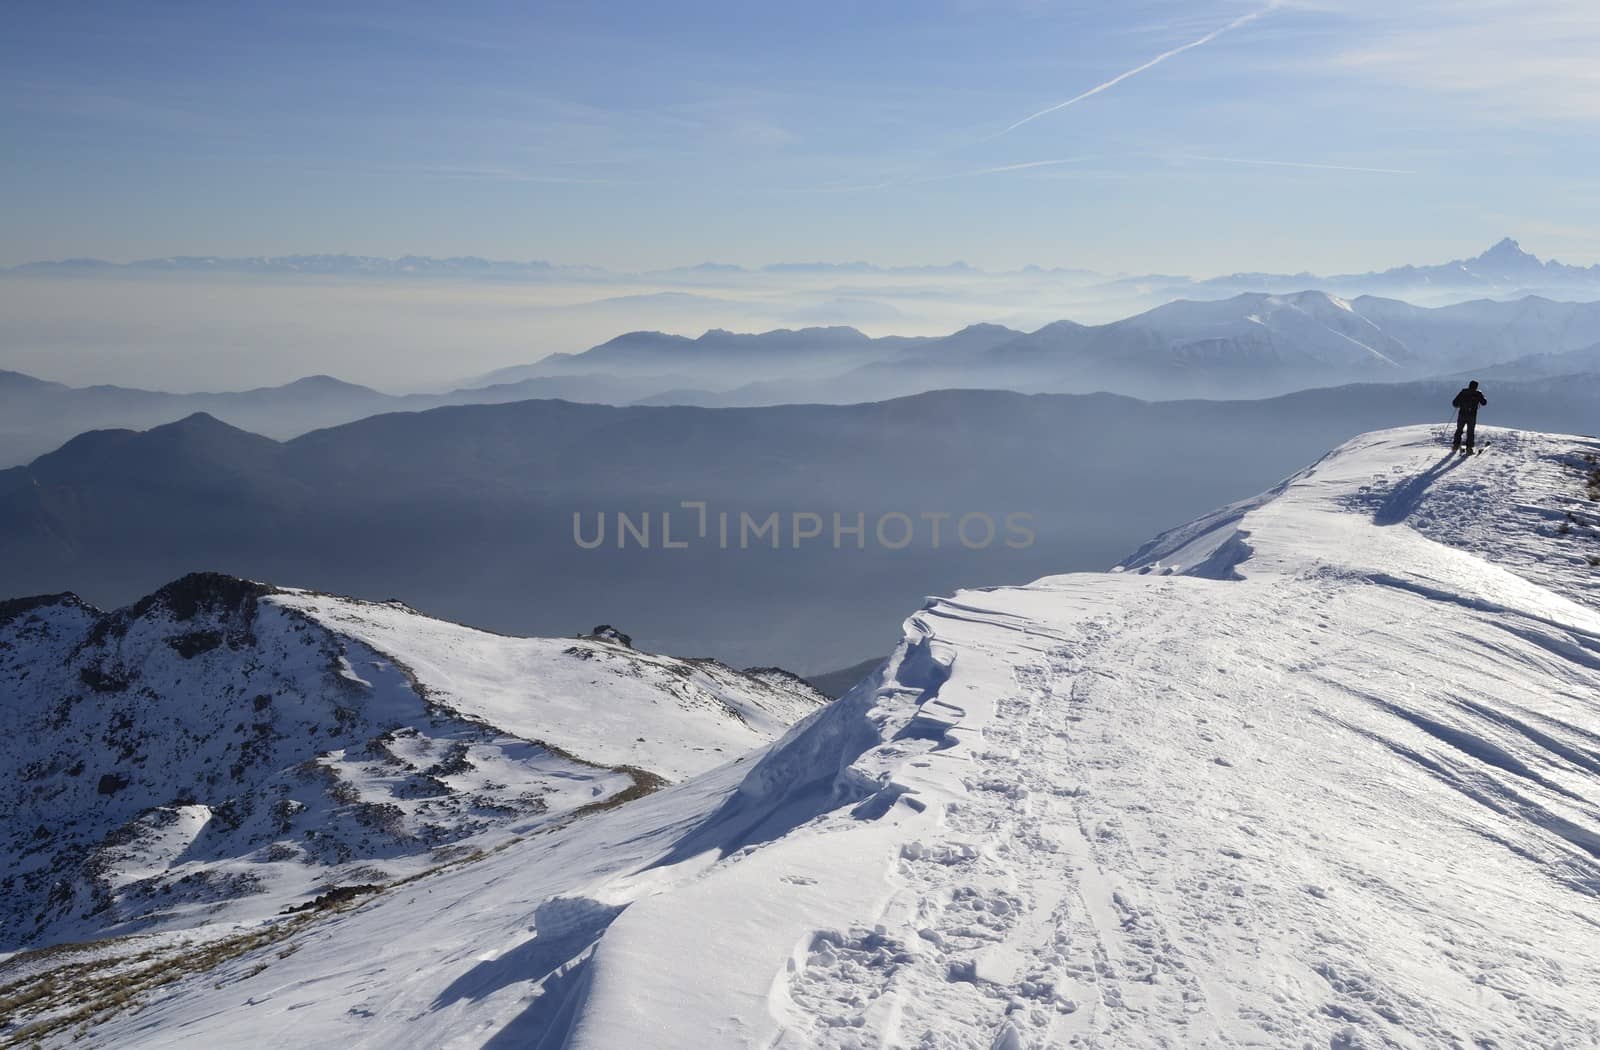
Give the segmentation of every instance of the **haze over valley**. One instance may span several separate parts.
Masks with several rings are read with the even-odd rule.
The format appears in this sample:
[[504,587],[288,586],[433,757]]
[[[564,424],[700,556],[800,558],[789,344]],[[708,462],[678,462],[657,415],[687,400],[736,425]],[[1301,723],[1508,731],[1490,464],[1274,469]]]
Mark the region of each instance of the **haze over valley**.
[[1246,273],[1192,278],[1098,273],[1094,247],[1068,250],[1072,264],[989,270],[963,264],[893,267],[854,262],[692,267],[631,273],[555,264],[496,264],[480,259],[381,258],[356,256],[184,257],[111,264],[86,260],[20,264],[0,272],[0,337],[8,348],[2,367],[73,386],[109,385],[182,392],[279,386],[317,373],[395,394],[469,387],[555,354],[578,354],[633,330],[696,337],[714,328],[740,332],[850,326],[872,336],[943,337],[971,325],[1000,325],[1026,334],[1062,321],[1093,326],[1116,322],[1178,299],[1211,302],[1259,292],[1283,297],[1316,290],[1347,301],[1370,295],[1434,307],[1488,298],[1509,302],[1532,295],[1567,302],[1600,298],[1600,268],[1544,260],[1508,239],[1452,262],[1411,259],[1366,273],[1339,275]]

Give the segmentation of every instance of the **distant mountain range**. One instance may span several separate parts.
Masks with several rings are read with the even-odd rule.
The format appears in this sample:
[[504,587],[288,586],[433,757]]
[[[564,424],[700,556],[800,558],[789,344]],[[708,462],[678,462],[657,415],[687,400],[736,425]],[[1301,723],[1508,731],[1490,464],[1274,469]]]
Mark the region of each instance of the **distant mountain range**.
[[178,256],[143,259],[120,263],[91,258],[28,262],[11,268],[12,273],[62,275],[128,272],[201,274],[205,273],[388,277],[434,277],[535,280],[568,277],[592,278],[606,275],[602,268],[559,265],[543,261],[508,261],[469,257],[436,258],[416,255],[390,258],[344,254],[311,254],[263,257]]
[[563,374],[558,376],[534,376],[439,394],[392,395],[325,376],[310,376],[282,386],[235,392],[177,394],[112,386],[77,388],[45,381],[15,372],[0,371],[0,467],[23,464],[83,432],[119,428],[146,429],[203,411],[238,427],[275,438],[290,438],[319,428],[345,423],[383,412],[416,411],[455,404],[500,403],[538,398],[553,398],[600,403],[626,403],[690,382],[682,377]]
[[[88,432],[26,466],[0,472],[0,595],[75,592],[104,608],[132,601],[168,580],[200,568],[383,600],[397,596],[433,615],[515,634],[562,634],[578,623],[622,622],[648,648],[817,672],[845,666],[882,648],[881,634],[908,600],[965,585],[1026,581],[1045,574],[1106,567],[1124,554],[1128,541],[1269,485],[1328,446],[1375,427],[1444,420],[1457,381],[1431,381],[1324,388],[1263,400],[1144,402],[1112,395],[1030,396],[1004,392],[948,391],[849,406],[793,405],[765,408],[613,407],[544,400],[379,415],[279,443],[200,414],[149,430]],[[1566,432],[1592,429],[1600,376],[1493,384],[1485,421]],[[904,548],[881,546],[875,528],[893,514],[906,515],[914,528]],[[782,531],[740,542],[740,514],[759,524],[775,514]],[[1031,542],[1010,547],[1004,516],[1026,513]],[[653,543],[623,542],[619,513],[645,526]],[[967,515],[988,515],[998,532],[986,536],[981,516],[962,541],[951,530]],[[603,515],[609,530],[596,550],[579,546],[574,520],[592,540]],[[816,538],[801,542],[795,515],[815,515]],[[730,515],[729,540],[717,542],[721,513]],[[945,515],[939,542],[926,515]],[[684,501],[705,502],[706,524]],[[890,539],[906,530],[888,518]]]
[[105,386],[74,388],[0,371],[0,467],[22,464],[85,431],[114,428],[145,429],[202,412],[242,429],[280,440],[383,413],[550,398],[592,403],[740,407],[793,403],[850,404],[955,388],[1061,393],[1111,392],[1152,399],[1258,397],[1351,382],[1391,382],[1480,371],[1507,379],[1533,379],[1600,369],[1600,303],[1561,302],[1532,296],[1509,302],[1483,299],[1434,309],[1370,295],[1348,300],[1319,290],[1285,294],[1250,292],[1222,300],[1180,300],[1104,326],[1059,321],[1029,333],[994,324],[975,324],[945,337],[871,337],[853,328],[836,326],[740,333],[715,328],[696,338],[650,331],[626,333],[579,354],[558,354],[479,377],[448,393],[395,396],[324,376],[243,392],[178,394]]
[[1028,333],[993,324],[974,325],[945,338],[870,338],[852,328],[821,328],[742,335],[715,329],[696,339],[645,331],[626,334],[578,355],[558,354],[495,376],[675,374],[698,385],[655,394],[648,403],[688,403],[725,406],[805,401],[844,403],[946,388],[996,388],[1032,392],[1117,392],[1146,398],[1268,396],[1316,386],[1358,381],[1399,381],[1510,362],[1529,355],[1569,353],[1600,345],[1600,303],[1559,302],[1531,296],[1511,302],[1481,300],[1433,309],[1368,295],[1350,301],[1320,290],[1284,294],[1250,292],[1222,300],[1180,300],[1110,324],[1089,326],[1063,320]]
[[[1238,273],[1202,278],[1168,275],[1105,275],[1086,269],[1029,267],[1009,272],[1148,290],[1151,294],[1223,297],[1242,291],[1292,291],[1316,287],[1351,296],[1365,294],[1403,296],[1454,290],[1489,295],[1537,294],[1578,296],[1600,294],[1600,264],[1581,266],[1537,258],[1508,237],[1476,256],[1432,265],[1403,265],[1380,271],[1341,275]],[[541,260],[511,261],[468,256],[444,258],[412,255],[390,258],[342,253],[251,257],[178,256],[114,262],[93,258],[27,262],[3,271],[23,275],[73,275],[126,273],[229,274],[478,279],[531,281],[621,279],[638,276],[591,266],[559,264]],[[994,274],[962,262],[920,266],[884,266],[861,262],[782,262],[754,268],[713,262],[650,272],[649,276],[737,278],[742,275],[855,275],[888,274],[961,277]]]
[[[827,326],[743,334],[715,328],[695,338],[650,331],[628,332],[579,354],[552,354],[536,363],[491,373],[486,379],[503,382],[513,376],[546,377],[570,374],[674,374],[685,380],[714,384],[725,389],[728,383],[826,377],[886,358],[890,355],[942,342],[935,338],[892,336],[873,338],[850,326]],[[981,326],[1007,332],[997,326]]]
[[1377,272],[1338,275],[1239,273],[1198,280],[1183,278],[1121,278],[1125,281],[1153,283],[1176,295],[1189,288],[1210,289],[1224,295],[1239,291],[1287,291],[1315,287],[1346,295],[1379,295],[1417,297],[1451,291],[1502,297],[1510,295],[1539,294],[1582,298],[1600,293],[1600,264],[1580,266],[1542,259],[1522,249],[1516,240],[1506,237],[1475,257],[1430,265],[1404,265]]

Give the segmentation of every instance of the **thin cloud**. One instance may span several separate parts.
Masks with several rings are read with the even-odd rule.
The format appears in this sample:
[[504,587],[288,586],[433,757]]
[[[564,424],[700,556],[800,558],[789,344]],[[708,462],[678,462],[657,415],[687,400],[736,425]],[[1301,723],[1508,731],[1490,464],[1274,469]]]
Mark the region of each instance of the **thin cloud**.
[[407,167],[374,168],[371,173],[383,175],[483,181],[581,185],[615,184],[620,180],[582,176],[550,175],[495,168],[445,167],[428,166]]
[[[954,172],[890,179],[872,183],[818,188],[815,192],[839,193],[859,192],[935,182],[1078,164],[1107,157],[1086,155],[1074,157],[1029,161]],[[1121,159],[1183,160],[1240,165],[1401,176],[1418,175],[1416,170],[1328,163],[1184,153],[1127,154]]]
[[1594,59],[1600,44],[1600,6],[1588,0],[1421,0],[1400,4],[1386,0],[1342,0],[1332,10],[1362,31],[1341,36],[1341,47],[1321,60],[1325,69],[1357,79],[1361,85],[1404,89],[1407,95],[1450,96],[1471,101],[1469,119],[1480,126],[1486,120],[1519,125],[1577,122],[1589,124],[1600,118],[1600,66]]
[[1393,175],[1415,175],[1419,173],[1413,170],[1306,162],[1189,154],[1163,154],[1170,159],[1190,160],[1242,165],[1278,167]]
[[1195,40],[1162,53],[1149,60],[1075,96],[1034,113],[1008,126],[994,137],[1007,134],[1037,119],[1069,107],[1101,93],[1130,78],[1148,70],[1182,53],[1209,43],[1223,35],[1258,19],[1278,7],[1281,0],[1273,0],[1266,8],[1241,16],[1221,27]]
[[1038,160],[953,172],[892,179],[868,184],[857,184],[822,188],[817,192],[857,192],[909,185],[1014,172],[1032,169],[1081,163],[1095,158],[1085,156]]

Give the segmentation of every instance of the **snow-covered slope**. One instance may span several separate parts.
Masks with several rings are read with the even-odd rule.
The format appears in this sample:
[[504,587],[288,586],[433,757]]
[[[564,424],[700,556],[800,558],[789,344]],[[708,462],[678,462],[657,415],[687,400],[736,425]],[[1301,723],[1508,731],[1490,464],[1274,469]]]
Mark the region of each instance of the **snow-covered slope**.
[[430,619],[404,607],[277,589],[224,576],[196,574],[127,609],[104,615],[69,595],[0,604],[0,950],[139,929],[176,929],[269,916],[339,885],[381,885],[697,773],[771,740],[825,699],[782,672],[739,673],[712,661],[677,661],[599,639],[510,639]]
[[1349,302],[1324,292],[1308,291],[1289,295],[1246,294],[1221,302],[1176,301],[1127,320],[1126,326],[1159,333],[1168,344],[1168,352],[1186,356],[1209,353],[1247,364],[1253,354],[1269,362],[1275,354],[1287,359],[1303,358],[1323,365],[1392,367],[1409,363],[1412,355],[1405,345],[1356,312]]
[[430,700],[523,738],[533,739],[604,766],[634,766],[675,782],[774,739],[823,701],[819,694],[797,677],[772,670],[736,671],[716,661],[659,656],[596,640],[510,638],[419,615],[402,605],[368,603],[306,592],[282,591],[271,599],[279,606],[300,611],[345,636],[402,659]]
[[[91,997],[74,1021],[96,1046],[252,1046],[265,1031],[298,1045],[617,1047],[1592,1047],[1600,1037],[1600,612],[1594,609],[1599,440],[1485,430],[1489,452],[1466,461],[1445,455],[1434,429],[1408,428],[1359,438],[1269,493],[1156,540],[1115,573],[1067,576],[931,601],[908,621],[904,643],[879,672],[767,749],[633,803],[370,898],[359,906],[222,953],[222,963],[159,986],[125,952],[86,950],[75,973],[117,974],[143,1007],[132,1013]],[[15,961],[0,994],[26,994],[59,959]]]

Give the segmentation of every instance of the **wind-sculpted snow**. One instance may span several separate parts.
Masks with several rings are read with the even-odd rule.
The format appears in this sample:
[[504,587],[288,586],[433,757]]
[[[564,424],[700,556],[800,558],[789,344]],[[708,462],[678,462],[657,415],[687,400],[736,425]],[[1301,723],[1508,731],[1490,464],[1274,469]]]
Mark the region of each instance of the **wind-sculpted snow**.
[[1271,492],[1147,549],[1121,573],[1075,575],[933,600],[908,621],[905,642],[877,673],[767,749],[633,803],[368,899],[357,908],[152,995],[137,1014],[114,1014],[89,1032],[106,1046],[247,1046],[265,1030],[301,1045],[624,1047],[1302,1047],[1591,1046],[1600,1041],[1600,617],[1588,602],[1600,537],[1587,510],[1597,440],[1491,431],[1486,455],[1445,465],[1435,431],[1416,428],[1366,435]]

